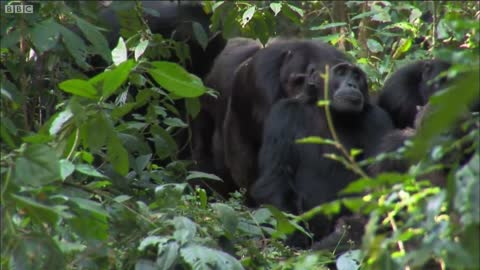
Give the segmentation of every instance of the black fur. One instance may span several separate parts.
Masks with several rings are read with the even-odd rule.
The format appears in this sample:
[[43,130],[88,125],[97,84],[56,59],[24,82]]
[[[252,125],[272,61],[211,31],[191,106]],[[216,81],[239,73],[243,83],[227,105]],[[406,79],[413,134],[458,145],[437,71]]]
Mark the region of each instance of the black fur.
[[426,60],[412,63],[401,68],[394,73],[387,79],[379,96],[378,105],[388,112],[392,119],[396,127],[402,129],[408,127],[413,127],[415,117],[417,110],[417,106],[422,106],[426,104],[430,96],[444,88],[447,82],[445,76],[438,78],[440,74],[449,69],[450,65],[448,62],[441,60]]
[[327,65],[332,66],[338,63],[347,61],[346,56],[335,48],[320,42],[300,40],[277,40],[255,54],[250,61],[245,62],[238,70],[234,79],[232,95],[229,101],[224,125],[225,153],[226,164],[230,168],[234,180],[237,185],[248,189],[257,177],[257,157],[261,144],[263,127],[265,119],[268,115],[272,106],[280,99],[297,95],[304,86],[306,75],[313,70],[324,70]]
[[[325,144],[296,144],[295,140],[309,136],[318,136],[325,138],[332,139],[331,133],[328,127],[324,108],[317,107],[314,101],[318,99],[324,99],[323,82],[319,77],[318,72],[314,72],[302,95],[296,98],[283,99],[274,105],[265,123],[263,135],[263,142],[259,156],[259,179],[253,186],[251,192],[253,198],[260,204],[271,204],[282,210],[297,214],[329,201],[336,199],[339,191],[359,176],[339,162],[326,158],[323,154],[332,153],[342,155],[335,147]],[[370,103],[368,93],[366,75],[353,65],[344,63],[331,68],[329,86],[329,97],[333,123],[341,143],[348,151],[353,148],[362,149],[363,153],[359,158],[370,157],[383,136],[393,129],[393,125],[387,114],[380,108]],[[332,224],[320,217],[312,224],[311,230],[319,237],[324,236],[332,231]],[[360,110],[358,105],[358,92],[362,95]],[[343,69],[348,73],[341,75],[336,72]],[[348,111],[346,104],[352,105]],[[345,90],[341,96],[337,94]],[[346,98],[342,101],[334,99]],[[312,92],[317,94],[312,98]]]

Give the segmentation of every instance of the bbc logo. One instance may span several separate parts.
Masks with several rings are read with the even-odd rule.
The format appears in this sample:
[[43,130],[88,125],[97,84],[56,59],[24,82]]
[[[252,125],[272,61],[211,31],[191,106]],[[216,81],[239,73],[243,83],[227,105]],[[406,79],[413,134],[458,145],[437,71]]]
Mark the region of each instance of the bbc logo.
[[5,10],[5,13],[22,13],[29,14],[33,13],[33,5],[14,4],[12,6],[12,4],[10,5],[6,5],[4,6]]

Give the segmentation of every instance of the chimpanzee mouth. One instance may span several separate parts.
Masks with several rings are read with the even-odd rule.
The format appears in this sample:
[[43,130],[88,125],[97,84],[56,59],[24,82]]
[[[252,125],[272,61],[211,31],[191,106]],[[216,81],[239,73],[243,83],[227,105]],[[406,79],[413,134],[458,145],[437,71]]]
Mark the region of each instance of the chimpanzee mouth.
[[358,112],[362,110],[363,108],[363,104],[364,100],[362,95],[350,94],[344,94],[340,95],[335,95],[333,99],[333,101],[332,108],[338,111],[345,112]]

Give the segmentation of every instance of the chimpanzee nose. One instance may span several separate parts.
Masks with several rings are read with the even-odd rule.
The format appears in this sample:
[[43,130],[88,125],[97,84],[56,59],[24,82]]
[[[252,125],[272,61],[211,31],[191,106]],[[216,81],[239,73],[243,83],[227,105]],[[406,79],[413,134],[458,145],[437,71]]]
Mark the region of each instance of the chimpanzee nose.
[[352,82],[348,82],[347,85],[349,88],[357,89],[358,87],[356,86],[358,85]]

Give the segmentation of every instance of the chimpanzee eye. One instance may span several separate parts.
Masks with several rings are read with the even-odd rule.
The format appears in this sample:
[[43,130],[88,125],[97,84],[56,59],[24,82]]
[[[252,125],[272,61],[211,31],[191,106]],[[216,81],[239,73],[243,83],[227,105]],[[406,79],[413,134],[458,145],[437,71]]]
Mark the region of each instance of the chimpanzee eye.
[[336,68],[335,74],[339,76],[344,76],[346,72],[347,71],[343,68],[338,68],[337,70]]

